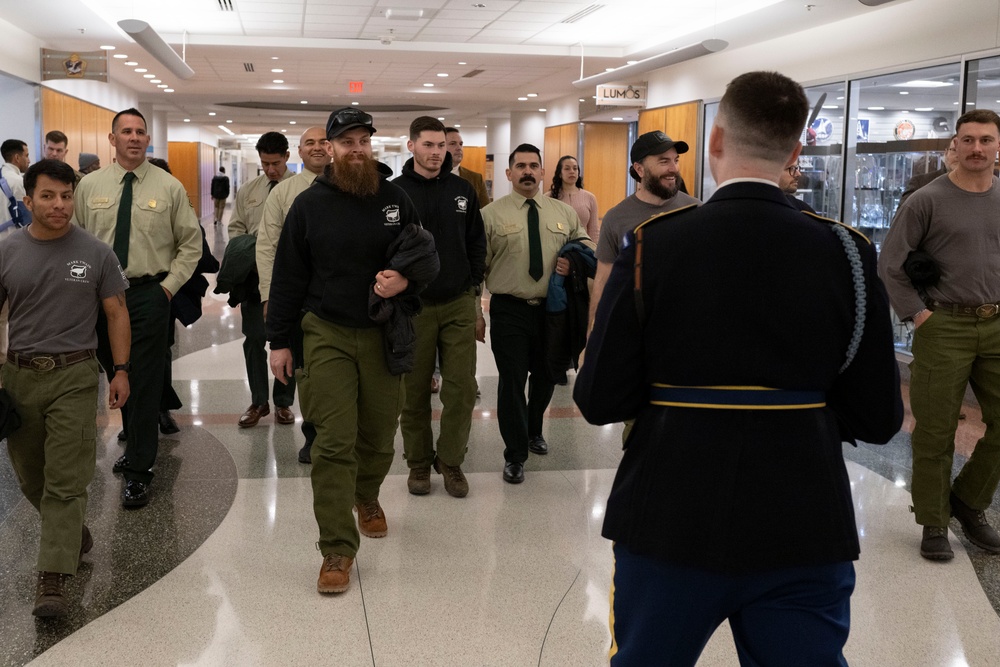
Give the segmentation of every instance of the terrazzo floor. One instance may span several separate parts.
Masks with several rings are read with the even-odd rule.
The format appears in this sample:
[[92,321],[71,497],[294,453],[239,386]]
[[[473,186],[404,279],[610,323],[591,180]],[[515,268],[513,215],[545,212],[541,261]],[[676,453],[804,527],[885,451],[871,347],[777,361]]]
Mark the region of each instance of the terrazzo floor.
[[[552,453],[528,459],[525,483],[515,487],[502,482],[502,448],[495,417],[497,373],[488,345],[480,345],[478,373],[482,394],[475,411],[466,470],[472,490],[465,500],[448,497],[437,474],[429,497],[409,496],[398,435],[396,460],[381,490],[390,532],[385,539],[363,539],[348,592],[330,599],[314,592],[320,564],[308,467],[295,458],[304,438],[296,427],[278,425],[268,416],[254,429],[239,429],[235,422],[250,402],[242,358],[238,309],[230,309],[220,295],[209,295],[202,320],[178,333],[173,383],[186,407],[175,413],[182,432],[162,439],[150,506],[138,511],[122,511],[118,499],[121,482],[109,470],[121,450],[115,437],[121,423],[117,413],[99,415],[98,471],[92,486],[87,520],[96,544],[71,584],[72,612],[64,621],[40,621],[30,615],[39,519],[20,495],[2,442],[0,464],[0,665],[146,665],[529,666],[585,666],[606,664],[611,548],[600,535],[605,502],[620,455],[620,426],[589,426],[572,405],[571,386],[557,388],[545,425]],[[847,658],[852,665],[891,667],[1000,667],[1000,556],[986,554],[953,533],[954,561],[934,564],[918,556],[920,532],[909,512],[909,437],[904,431],[887,446],[845,447],[862,545]],[[739,664],[726,626],[716,632],[698,665],[715,667]],[[974,442],[983,425],[972,407],[961,427],[966,441]],[[208,223],[209,242],[219,257],[224,246],[224,232]],[[1000,493],[987,515],[1000,526]]]

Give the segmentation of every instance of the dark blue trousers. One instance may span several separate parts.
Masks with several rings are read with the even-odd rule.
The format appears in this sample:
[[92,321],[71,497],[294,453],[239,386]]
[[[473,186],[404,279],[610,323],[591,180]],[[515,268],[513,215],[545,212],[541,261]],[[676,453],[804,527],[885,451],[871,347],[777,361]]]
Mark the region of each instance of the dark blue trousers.
[[675,565],[633,553],[616,543],[611,615],[612,645],[609,656],[612,667],[656,666],[671,667],[694,666],[713,632],[728,618],[742,667],[847,667],[842,650],[848,638],[850,621],[850,599],[856,579],[852,562],[793,568],[743,575],[728,575]]

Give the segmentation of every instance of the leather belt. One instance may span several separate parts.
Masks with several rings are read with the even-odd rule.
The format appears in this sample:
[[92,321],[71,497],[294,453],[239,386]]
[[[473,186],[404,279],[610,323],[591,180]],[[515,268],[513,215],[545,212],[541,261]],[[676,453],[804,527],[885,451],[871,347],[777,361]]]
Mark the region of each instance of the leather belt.
[[825,392],[804,390],[786,390],[763,387],[729,386],[678,386],[662,384],[652,384],[650,392],[650,403],[654,405],[693,408],[755,410],[785,410],[819,408],[825,406]]
[[168,274],[166,272],[154,275],[150,275],[132,278],[128,278],[129,286],[137,286],[154,282],[162,282]]
[[8,351],[6,355],[7,360],[21,368],[34,370],[42,372],[46,372],[56,369],[61,369],[80,362],[95,358],[96,354],[94,350],[83,350],[83,351],[55,354],[41,354],[30,356]]
[[504,299],[508,299],[520,302],[530,306],[539,306],[544,304],[545,298],[536,298],[524,299],[508,294],[493,294],[492,297],[500,297]]
[[1000,314],[1000,303],[989,303],[968,305],[966,304],[951,304],[934,301],[932,310],[936,311],[940,310],[955,316],[966,316],[977,317],[983,319],[990,319]]

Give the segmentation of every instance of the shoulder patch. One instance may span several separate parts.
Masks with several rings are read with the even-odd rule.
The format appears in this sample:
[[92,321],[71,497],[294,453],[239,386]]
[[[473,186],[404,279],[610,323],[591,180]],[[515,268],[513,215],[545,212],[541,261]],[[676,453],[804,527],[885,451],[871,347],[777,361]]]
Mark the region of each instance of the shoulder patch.
[[686,206],[675,209],[665,212],[656,214],[638,225],[635,229],[636,233],[645,226],[679,214],[685,212],[692,210],[698,207],[698,204],[694,203]]
[[871,245],[871,240],[855,228],[833,219],[827,218],[815,213],[813,213],[806,211],[801,211],[806,215],[820,222],[829,224],[838,225],[845,228],[862,239],[868,244]]

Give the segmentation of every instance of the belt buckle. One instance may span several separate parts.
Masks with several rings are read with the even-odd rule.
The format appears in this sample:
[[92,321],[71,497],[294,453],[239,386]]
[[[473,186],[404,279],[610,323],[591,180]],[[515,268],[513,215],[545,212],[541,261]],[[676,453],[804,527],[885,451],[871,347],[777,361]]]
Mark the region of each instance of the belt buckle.
[[54,358],[49,356],[39,356],[31,358],[30,362],[31,368],[37,371],[46,372],[53,370],[56,366],[56,362]]
[[541,301],[539,298],[532,298],[526,300],[526,303],[531,306],[535,306],[540,305]]
[[985,319],[991,318],[1000,313],[1000,305],[993,303],[979,305],[975,310],[976,316]]

